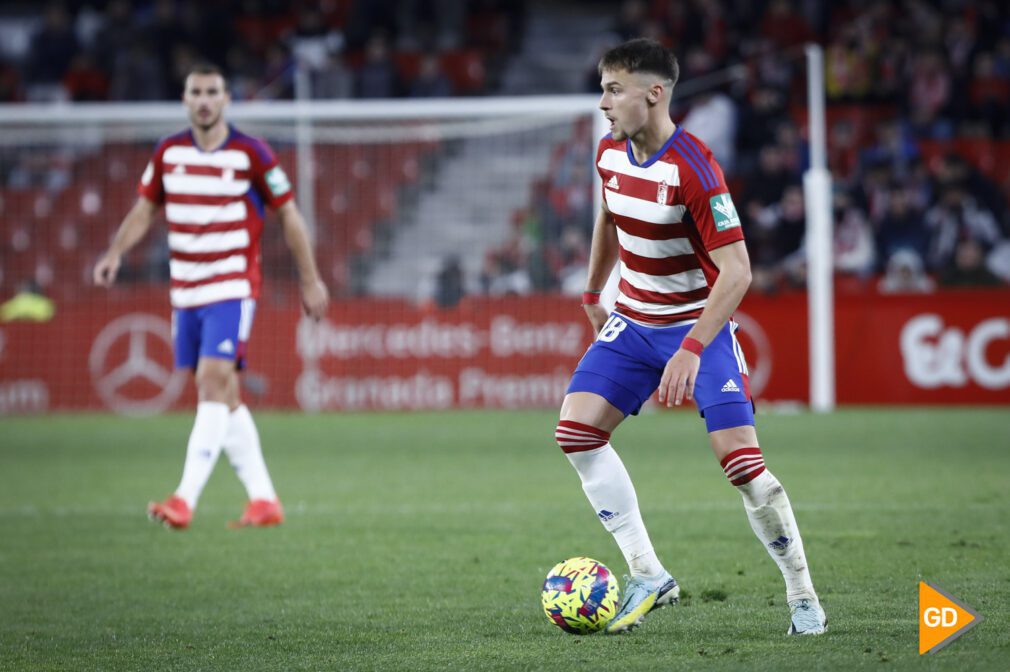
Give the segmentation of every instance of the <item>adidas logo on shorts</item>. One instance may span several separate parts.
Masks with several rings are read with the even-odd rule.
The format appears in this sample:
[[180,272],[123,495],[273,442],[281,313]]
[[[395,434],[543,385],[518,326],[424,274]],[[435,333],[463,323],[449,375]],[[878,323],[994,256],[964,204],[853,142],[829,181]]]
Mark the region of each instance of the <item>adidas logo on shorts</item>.
[[234,345],[231,339],[227,339],[218,344],[217,349],[219,352],[227,354],[233,354],[235,350]]
[[728,379],[721,389],[721,392],[740,392],[739,388],[733,379]]

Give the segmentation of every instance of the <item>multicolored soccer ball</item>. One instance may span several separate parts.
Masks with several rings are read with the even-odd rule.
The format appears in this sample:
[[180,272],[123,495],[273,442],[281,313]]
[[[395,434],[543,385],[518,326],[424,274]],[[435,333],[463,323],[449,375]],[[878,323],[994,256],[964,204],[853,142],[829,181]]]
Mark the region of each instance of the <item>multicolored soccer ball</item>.
[[586,557],[574,557],[559,563],[553,567],[546,577],[542,591],[542,603],[544,611],[550,621],[568,633],[583,635],[602,630],[615,615],[619,607],[620,590],[617,580],[611,571],[602,563]]

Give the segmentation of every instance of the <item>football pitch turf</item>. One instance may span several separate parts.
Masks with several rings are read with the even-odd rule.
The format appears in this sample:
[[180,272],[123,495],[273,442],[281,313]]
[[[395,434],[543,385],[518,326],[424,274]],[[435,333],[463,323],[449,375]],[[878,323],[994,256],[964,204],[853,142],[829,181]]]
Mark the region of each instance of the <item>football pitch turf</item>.
[[[844,410],[832,415],[760,415],[759,430],[767,463],[791,494],[814,579],[829,617],[829,633],[820,637],[785,637],[788,619],[781,576],[749,528],[741,502],[708,450],[703,425],[693,413],[652,413],[630,421],[615,433],[614,443],[631,473],[657,552],[687,593],[682,605],[651,614],[641,628],[624,636],[569,636],[549,623],[540,608],[539,587],[552,564],[566,557],[589,554],[621,574],[627,570],[618,550],[585,500],[577,476],[553,442],[554,412],[485,412],[315,415],[257,414],[268,462],[289,518],[279,529],[225,529],[241,512],[245,494],[222,455],[189,531],[170,532],[145,520],[146,502],[169,494],[180,475],[191,415],[136,419],[74,415],[0,420],[0,670],[770,670],[1007,670],[1010,650],[1010,409],[984,409]],[[936,584],[980,613],[985,621],[935,655],[917,655],[917,587],[920,579]]]

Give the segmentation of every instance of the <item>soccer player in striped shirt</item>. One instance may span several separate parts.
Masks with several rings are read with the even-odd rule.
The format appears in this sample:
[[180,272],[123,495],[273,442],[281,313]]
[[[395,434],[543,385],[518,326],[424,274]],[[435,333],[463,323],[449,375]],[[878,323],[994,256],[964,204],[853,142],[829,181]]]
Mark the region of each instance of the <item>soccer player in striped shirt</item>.
[[[820,634],[826,630],[826,619],[810,579],[802,543],[788,497],[780,483],[765,466],[757,437],[745,363],[731,318],[750,285],[750,265],[739,220],[721,170],[706,145],[671,121],[668,108],[679,71],[675,55],[653,40],[636,39],[609,50],[598,64],[603,92],[600,105],[612,128],[599,144],[596,163],[603,182],[604,207],[596,219],[583,305],[597,336],[574,373],[560,412],[556,439],[581,478],[584,491],[605,528],[612,533],[631,569],[621,608],[606,630],[613,633],[631,630],[653,609],[678,602],[679,586],[657,557],[642,519],[633,482],[610,442],[610,435],[627,416],[635,414],[658,387],[659,402],[671,406],[694,400],[706,424],[713,450],[731,484],[741,493],[750,525],[785,577],[791,634]],[[616,262],[621,273],[615,310],[609,315],[599,303],[599,294]]]
[[270,147],[262,140],[248,136],[226,122],[223,112],[230,100],[223,74],[213,65],[195,67],[186,78],[183,100],[188,112],[190,129],[161,140],[138,185],[139,199],[122,222],[109,249],[93,269],[96,284],[107,287],[114,283],[123,255],[145,236],[159,207],[164,204],[168,229],[175,366],[194,371],[199,398],[195,422],[190,435],[181,483],[168,499],[148,505],[149,517],[177,529],[188,527],[199,497],[223,448],[250,498],[238,526],[270,526],[283,522],[283,510],[263,459],[258,432],[248,408],[241,401],[238,373],[243,367],[261,278],[260,243],[266,205],[277,211],[284,237],[299,270],[303,312],[317,320],[325,314],[330,298],[318,272],[304,221],[295,203],[291,184]]

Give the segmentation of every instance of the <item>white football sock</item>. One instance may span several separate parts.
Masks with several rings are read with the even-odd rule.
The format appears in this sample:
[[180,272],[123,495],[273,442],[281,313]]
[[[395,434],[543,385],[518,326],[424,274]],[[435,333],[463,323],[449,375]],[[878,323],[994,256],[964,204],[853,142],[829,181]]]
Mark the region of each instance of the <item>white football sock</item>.
[[188,443],[182,478],[175,494],[185,500],[191,510],[195,509],[200,495],[212,472],[221,451],[225,435],[227,431],[229,410],[227,404],[219,402],[198,402],[195,420]]
[[257,428],[247,406],[242,405],[230,414],[227,434],[224,441],[224,450],[238,477],[245,487],[250,500],[260,499],[273,500],[277,497],[263,457]]
[[636,493],[628,472],[614,449],[609,443],[593,450],[565,453],[580,476],[584,491],[605,528],[614,536],[628,564],[632,576],[652,582],[657,580],[666,572],[654,550],[640,513]]
[[748,518],[752,528],[778,566],[786,583],[787,601],[803,598],[817,600],[807,565],[803,544],[788,497],[780,483],[771,472],[765,470],[752,480],[737,487],[743,497]]

